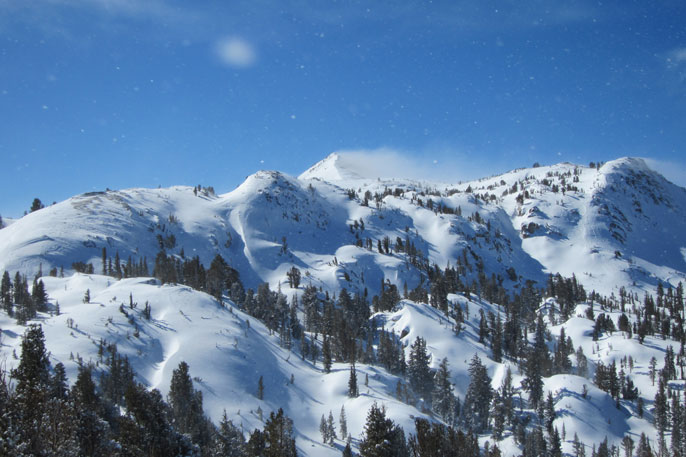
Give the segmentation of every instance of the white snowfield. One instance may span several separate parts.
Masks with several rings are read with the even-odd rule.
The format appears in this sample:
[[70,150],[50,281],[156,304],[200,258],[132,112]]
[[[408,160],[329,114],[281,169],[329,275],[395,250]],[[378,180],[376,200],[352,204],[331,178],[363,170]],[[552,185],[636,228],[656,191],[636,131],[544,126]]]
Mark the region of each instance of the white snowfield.
[[[217,253],[238,270],[247,290],[265,281],[291,298],[310,284],[336,295],[341,289],[378,294],[383,280],[411,290],[422,281],[422,272],[408,261],[405,252],[379,253],[377,242],[387,236],[393,248],[397,239],[411,242],[430,263],[455,266],[458,256],[500,276],[505,286],[515,290],[523,279],[533,279],[543,286],[548,273],[574,274],[587,290],[617,295],[619,286],[638,293],[653,292],[658,279],[674,287],[686,277],[686,190],[669,182],[638,159],[618,159],[597,169],[567,164],[516,170],[503,175],[455,185],[413,181],[363,178],[345,156],[334,153],[295,179],[278,172],[257,172],[232,192],[217,196],[188,187],[137,189],[83,194],[20,218],[0,231],[0,271],[21,272],[32,278],[38,270],[65,269],[65,278],[43,276],[52,309],[59,303],[61,315],[42,314],[35,320],[43,325],[52,363],[63,362],[72,381],[80,361],[102,365],[97,353],[100,340],[117,344],[120,353],[128,357],[141,382],[166,394],[173,371],[182,360],[188,363],[208,415],[218,421],[223,411],[247,433],[263,424],[259,416],[282,407],[295,424],[298,450],[304,456],[339,455],[345,444],[339,437],[334,448],[321,442],[319,419],[331,411],[337,420],[344,405],[355,449],[372,402],[384,403],[391,418],[412,434],[414,417],[430,417],[394,398],[398,378],[379,367],[357,364],[360,397],[352,399],[347,396],[349,365],[334,363],[331,373],[279,345],[279,338],[227,300],[224,308],[208,295],[183,286],[161,285],[152,278],[116,279],[99,275],[72,274],[72,262],[92,263],[97,274],[102,270],[101,249],[124,260],[146,258],[151,271],[161,240],[174,236],[176,243],[167,253],[199,258],[207,267]],[[678,350],[678,342],[647,337],[643,345],[619,332],[591,341],[592,320],[575,316],[568,321],[549,326],[554,337],[563,325],[575,348],[581,346],[589,360],[589,379],[563,374],[546,379],[545,389],[554,395],[558,429],[565,430],[564,450],[569,453],[574,432],[588,444],[608,439],[616,443],[628,433],[636,440],[643,431],[655,442],[650,410],[655,391],[647,371],[653,355],[661,367],[668,344]],[[463,399],[469,381],[468,364],[474,353],[480,355],[497,389],[509,365],[519,394],[522,376],[515,364],[492,362],[490,350],[478,341],[479,310],[498,312],[498,307],[472,296],[450,295],[449,299],[469,308],[469,318],[459,336],[453,332],[454,322],[432,307],[403,299],[397,312],[375,315],[376,324],[402,337],[407,350],[416,337],[425,337],[434,368],[447,357],[457,395]],[[647,406],[642,419],[631,402],[615,402],[592,384],[595,362],[618,360],[629,353],[635,361],[631,376]],[[8,369],[16,365],[24,329],[1,312],[2,354]],[[289,288],[285,274],[293,265],[303,272],[299,289]],[[500,445],[505,455],[517,455],[513,437],[507,433]],[[259,376],[264,376],[264,400],[256,397]],[[152,319],[146,320],[142,314],[145,301],[152,306]],[[91,293],[90,303],[82,303],[86,289]],[[583,317],[586,305],[580,305],[577,314]],[[475,267],[466,278],[477,278]],[[129,295],[138,306],[129,308]]]

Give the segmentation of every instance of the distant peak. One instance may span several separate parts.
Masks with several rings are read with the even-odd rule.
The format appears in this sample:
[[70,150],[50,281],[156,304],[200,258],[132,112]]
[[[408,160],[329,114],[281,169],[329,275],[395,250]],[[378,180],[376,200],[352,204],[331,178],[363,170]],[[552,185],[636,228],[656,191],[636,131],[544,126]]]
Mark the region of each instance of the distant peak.
[[362,177],[359,173],[355,171],[356,165],[355,160],[342,153],[335,152],[330,154],[324,159],[318,162],[303,173],[297,178],[302,179],[320,179],[326,181],[337,181],[351,179],[361,179]]
[[625,157],[610,161],[604,164],[602,168],[605,172],[619,171],[623,169],[632,169],[638,171],[652,171],[648,166],[645,161],[641,158],[635,157]]

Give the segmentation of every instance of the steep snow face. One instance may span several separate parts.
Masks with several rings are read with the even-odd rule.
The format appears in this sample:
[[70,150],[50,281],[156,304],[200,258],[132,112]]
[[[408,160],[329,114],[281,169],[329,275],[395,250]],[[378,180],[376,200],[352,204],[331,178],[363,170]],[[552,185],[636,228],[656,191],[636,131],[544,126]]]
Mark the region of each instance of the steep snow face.
[[[601,170],[605,178],[605,185],[595,192],[591,204],[595,207],[598,220],[616,243],[618,254],[629,262],[638,264],[632,268],[634,275],[651,274],[659,276],[673,275],[686,270],[686,263],[678,248],[683,242],[683,237],[686,232],[686,190],[669,182],[660,175],[649,169],[641,159],[627,159],[608,163]],[[657,268],[662,269],[662,274],[658,274]]]
[[513,225],[521,231],[523,249],[545,267],[545,271],[570,276],[574,274],[586,287],[609,295],[621,286],[652,289],[658,280],[667,281],[674,285],[685,279],[686,264],[679,250],[683,246],[686,223],[686,190],[667,181],[660,175],[650,170],[641,159],[624,158],[607,163],[598,170],[566,164],[516,172],[517,191],[504,197],[503,205],[511,212]]

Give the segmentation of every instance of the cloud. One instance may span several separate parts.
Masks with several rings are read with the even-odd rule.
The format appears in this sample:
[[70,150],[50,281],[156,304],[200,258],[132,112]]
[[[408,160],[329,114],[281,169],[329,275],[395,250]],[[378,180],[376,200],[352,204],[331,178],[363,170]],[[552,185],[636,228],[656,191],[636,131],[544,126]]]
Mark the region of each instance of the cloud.
[[670,51],[667,55],[667,61],[668,65],[678,66],[686,62],[686,47],[680,47],[682,48],[677,48]]
[[374,149],[360,149],[335,151],[339,156],[339,166],[362,177],[370,179],[380,178],[384,179],[401,178],[420,180],[427,180],[450,183],[480,178],[496,172],[492,164],[485,164],[481,163],[469,154],[451,149],[430,149],[420,152],[409,152],[385,147]]
[[148,0],[144,1],[132,0],[37,0],[28,4],[21,2],[15,2],[8,0],[0,0],[0,9],[12,12],[16,12],[22,10],[30,10],[34,11],[38,8],[55,8],[59,9],[70,8],[89,9],[92,11],[100,12],[112,15],[118,15],[137,18],[149,18],[163,20],[169,20],[180,19],[187,16],[187,11],[183,11],[179,8],[172,7],[166,2],[162,0]]
[[216,51],[219,58],[225,64],[234,67],[244,68],[252,66],[256,63],[257,56],[255,47],[247,41],[239,37],[229,37],[219,40],[216,44]]
[[20,2],[12,0],[0,0],[0,30],[23,29],[26,24],[33,30],[37,30],[51,37],[57,37],[81,42],[83,37],[73,31],[78,27],[82,27],[84,14],[88,16],[87,23],[101,31],[117,34],[131,34],[131,28],[145,22],[147,27],[153,26],[158,31],[163,30],[169,33],[199,29],[198,24],[207,24],[207,15],[199,10],[173,5],[164,0],[36,0],[29,2]]
[[663,175],[667,179],[673,183],[686,188],[686,164],[675,162],[668,160],[664,160],[649,158],[643,158],[647,165],[652,169]]

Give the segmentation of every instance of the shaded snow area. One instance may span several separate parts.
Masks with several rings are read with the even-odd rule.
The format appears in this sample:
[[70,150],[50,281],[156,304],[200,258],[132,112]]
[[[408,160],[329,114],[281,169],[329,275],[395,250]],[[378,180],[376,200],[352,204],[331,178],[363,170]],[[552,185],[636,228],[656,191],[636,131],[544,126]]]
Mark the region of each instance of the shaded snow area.
[[[406,361],[417,338],[424,338],[432,371],[446,359],[454,394],[463,402],[470,383],[469,366],[475,354],[481,359],[495,391],[511,371],[516,414],[531,430],[540,425],[523,385],[524,361],[495,357],[481,319],[505,323],[510,309],[488,301],[481,287],[488,281],[510,294],[546,289],[550,275],[573,276],[588,294],[585,301],[564,305],[545,294],[529,305],[545,324],[545,344],[553,353],[562,330],[588,360],[585,374],[575,353],[569,355],[571,368],[543,380],[544,400],[550,392],[564,452],[572,455],[574,434],[589,445],[605,440],[617,446],[627,434],[637,443],[642,432],[656,445],[653,400],[657,391],[650,359],[661,369],[669,346],[678,354],[681,342],[649,333],[641,343],[638,332],[645,293],[654,294],[659,282],[671,294],[686,277],[686,190],[669,182],[636,159],[621,159],[591,168],[566,163],[520,170],[471,182],[448,184],[361,177],[350,157],[335,153],[297,177],[261,170],[228,194],[215,195],[211,188],[131,189],[83,194],[29,214],[0,229],[0,271],[19,272],[31,279],[41,270],[51,310],[30,321],[42,324],[52,364],[62,362],[72,383],[80,363],[92,363],[97,371],[106,368],[99,351],[102,344],[116,344],[119,353],[128,358],[140,382],[167,395],[173,370],[186,361],[196,388],[202,391],[206,414],[217,422],[224,412],[246,435],[263,425],[270,412],[282,409],[293,420],[298,451],[303,456],[339,456],[346,444],[340,435],[333,445],[322,444],[320,417],[345,409],[353,450],[358,451],[368,410],[374,402],[385,406],[388,416],[411,435],[416,417],[442,423],[440,416],[396,393],[398,383],[407,384],[407,378],[376,365],[356,362],[360,396],[348,398],[349,363],[334,363],[327,374],[321,361],[303,357],[299,341],[288,349],[277,333],[243,311],[226,290],[221,303],[204,292],[149,277],[118,280],[104,274],[102,257],[146,265],[150,276],[159,251],[180,262],[197,257],[206,269],[218,254],[238,272],[246,290],[266,283],[283,294],[305,322],[304,289],[312,285],[320,299],[340,297],[342,288],[370,299],[395,285],[401,295],[420,286],[427,289],[430,304],[438,299],[428,290],[437,271],[452,268],[469,291],[456,288],[445,294],[446,311],[407,298],[369,317],[377,337],[358,343],[379,350],[379,334],[390,334],[404,348]],[[644,405],[641,418],[636,400],[615,400],[593,383],[595,372],[613,363],[637,388]],[[17,365],[24,327],[1,311],[2,353],[7,370]],[[498,443],[504,456],[520,455],[521,446],[509,428]],[[535,334],[531,319],[516,326],[531,347]],[[594,319],[602,313],[613,323],[615,331],[594,329]],[[306,334],[322,354],[322,334]],[[300,285],[288,281],[294,268],[300,272]],[[489,431],[479,436],[481,444],[495,442]],[[257,397],[258,378],[264,379],[264,399]],[[683,381],[673,380],[668,385],[675,391],[683,390]],[[592,290],[609,299],[602,308]],[[670,310],[673,322],[683,314],[683,309]],[[633,332],[619,331],[621,317]],[[94,274],[74,272],[90,265]],[[146,303],[151,307],[150,320],[144,314]],[[621,295],[626,317],[618,310]],[[456,324],[457,310],[465,321]],[[572,310],[562,318],[563,305]]]

